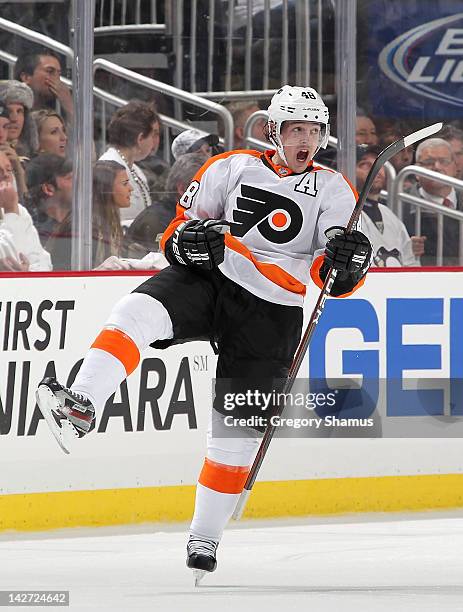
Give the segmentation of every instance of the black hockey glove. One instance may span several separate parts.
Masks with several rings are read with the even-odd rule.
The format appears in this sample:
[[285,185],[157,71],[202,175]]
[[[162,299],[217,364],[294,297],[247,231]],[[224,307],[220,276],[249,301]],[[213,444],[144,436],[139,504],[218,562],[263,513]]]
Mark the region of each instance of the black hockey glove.
[[369,268],[371,262],[372,248],[370,241],[362,232],[355,230],[351,233],[346,233],[346,228],[335,226],[326,230],[325,234],[328,238],[325,248],[325,253],[324,262],[320,270],[320,277],[324,280],[331,266],[338,271],[337,276],[332,288],[331,295],[337,296],[351,291],[365,275]]
[[212,270],[223,262],[225,245],[224,242],[224,234],[228,229],[229,225],[226,221],[218,220],[209,219],[205,220],[191,220],[179,225],[172,235],[166,243],[165,251],[165,255],[170,264],[180,264],[188,266],[198,266],[208,270]]

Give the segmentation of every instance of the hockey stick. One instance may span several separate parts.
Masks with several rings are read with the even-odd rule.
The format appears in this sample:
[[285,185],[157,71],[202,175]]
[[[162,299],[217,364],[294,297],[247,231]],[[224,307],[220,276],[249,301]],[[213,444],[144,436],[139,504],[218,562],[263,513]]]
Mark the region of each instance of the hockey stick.
[[[394,142],[384,149],[377,157],[370,170],[362,190],[346,227],[347,234],[353,231],[361,214],[364,204],[373,182],[381,168],[396,154],[408,146],[428,137],[442,129],[442,123],[437,123],[415,132]],[[316,327],[324,308],[327,296],[329,295],[338,271],[331,267],[327,275],[322,289],[292,363],[282,393],[285,394],[290,393]],[[266,428],[260,445],[232,517],[236,520],[240,519],[249,496],[256,479],[277,426],[269,422]],[[276,411],[277,416],[281,415],[284,409],[284,405]]]

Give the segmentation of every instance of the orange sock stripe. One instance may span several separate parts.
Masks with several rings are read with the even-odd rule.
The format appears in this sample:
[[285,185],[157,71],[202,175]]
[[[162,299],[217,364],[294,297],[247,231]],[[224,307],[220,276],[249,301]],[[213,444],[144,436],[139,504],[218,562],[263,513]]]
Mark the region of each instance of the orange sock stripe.
[[140,354],[137,346],[133,340],[123,332],[117,329],[104,328],[97,337],[91,347],[106,351],[115,357],[123,364],[128,375],[132,373],[136,368],[140,360]]
[[206,458],[199,477],[199,483],[206,487],[221,493],[238,494],[242,491],[250,470],[249,466],[232,466],[218,463]]

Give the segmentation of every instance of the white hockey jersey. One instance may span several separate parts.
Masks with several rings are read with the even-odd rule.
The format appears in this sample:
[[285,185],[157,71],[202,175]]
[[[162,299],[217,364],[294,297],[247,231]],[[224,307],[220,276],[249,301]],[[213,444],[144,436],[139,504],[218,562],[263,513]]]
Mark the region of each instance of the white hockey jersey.
[[379,267],[393,267],[420,266],[420,261],[413,253],[411,239],[403,222],[385,205],[378,204],[379,212],[381,213],[382,221],[376,224],[364,211],[361,216],[362,224],[362,230],[369,239],[372,245],[373,251],[373,261],[372,266]]
[[[162,247],[178,225],[186,219],[224,219],[230,223],[230,230],[225,236],[225,259],[219,268],[223,274],[262,299],[284,305],[301,305],[310,276],[310,267],[315,258],[322,255],[326,241],[325,230],[333,226],[346,226],[355,205],[356,192],[340,173],[318,167],[311,162],[304,173],[294,174],[289,168],[272,163],[274,151],[260,152],[248,150],[237,150],[212,157],[198,172],[180,200],[177,209],[177,216],[167,229],[161,242]],[[321,257],[314,269],[321,264]]]

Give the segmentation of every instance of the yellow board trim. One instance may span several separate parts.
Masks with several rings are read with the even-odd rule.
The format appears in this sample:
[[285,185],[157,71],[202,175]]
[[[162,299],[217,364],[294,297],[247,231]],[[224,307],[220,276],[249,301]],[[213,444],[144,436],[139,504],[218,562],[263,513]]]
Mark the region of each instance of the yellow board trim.
[[[260,518],[340,514],[356,512],[388,512],[454,508],[463,507],[463,474],[443,474],[436,475],[393,476],[262,482],[255,485],[244,515],[245,518]],[[169,522],[188,521],[192,516],[195,491],[195,486],[165,486],[140,488],[0,495],[0,530],[38,531],[81,526],[102,526],[156,522]]]

